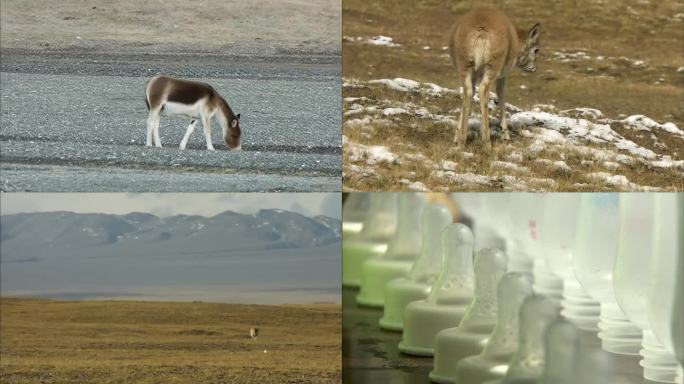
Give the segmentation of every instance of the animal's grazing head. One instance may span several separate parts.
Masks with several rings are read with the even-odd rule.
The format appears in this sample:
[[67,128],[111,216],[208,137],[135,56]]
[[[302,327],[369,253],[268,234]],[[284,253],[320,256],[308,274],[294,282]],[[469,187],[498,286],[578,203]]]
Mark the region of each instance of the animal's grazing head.
[[230,150],[240,150],[241,148],[240,140],[241,136],[240,119],[240,114],[236,114],[233,118],[229,123],[229,128],[228,132],[225,136],[225,141],[227,145]]
[[520,31],[518,32],[519,38],[522,45],[522,50],[518,57],[517,66],[527,72],[535,72],[537,68],[536,65],[536,57],[539,51],[539,44],[540,24],[536,23],[528,32]]

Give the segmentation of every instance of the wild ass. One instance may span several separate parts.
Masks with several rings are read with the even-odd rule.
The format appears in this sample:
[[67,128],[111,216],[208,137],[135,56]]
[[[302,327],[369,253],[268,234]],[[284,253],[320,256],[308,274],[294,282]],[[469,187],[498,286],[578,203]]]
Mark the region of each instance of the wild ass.
[[240,114],[235,115],[225,99],[208,84],[200,82],[178,79],[162,75],[158,75],[150,79],[146,85],[146,101],[149,112],[147,123],[147,135],[146,146],[162,147],[159,135],[160,116],[162,111],[170,115],[186,116],[192,119],[180,144],[180,149],[185,149],[190,136],[194,130],[197,119],[201,119],[203,127],[208,150],[214,150],[211,139],[211,117],[216,116],[222,128],[224,141],[231,150],[240,150],[240,143],[241,131],[239,122]]
[[481,8],[470,11],[458,19],[453,28],[449,42],[450,54],[464,89],[460,121],[454,136],[454,144],[464,146],[466,142],[468,130],[468,119],[475,87],[479,82],[479,94],[482,118],[480,135],[487,149],[491,149],[489,118],[488,111],[489,93],[493,82],[496,81],[496,90],[501,117],[501,124],[504,140],[510,140],[505,111],[504,89],[507,77],[512,69],[516,66],[527,72],[536,72],[535,60],[539,49],[538,41],[540,32],[540,24],[536,24],[528,31],[518,30],[504,13],[494,8]]

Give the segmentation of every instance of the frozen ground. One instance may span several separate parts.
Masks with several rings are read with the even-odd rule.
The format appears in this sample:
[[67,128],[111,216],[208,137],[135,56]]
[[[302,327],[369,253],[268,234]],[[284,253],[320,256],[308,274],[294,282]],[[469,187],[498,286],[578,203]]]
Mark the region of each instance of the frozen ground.
[[[508,103],[509,126],[514,132],[511,142],[497,142],[493,154],[486,154],[475,139],[479,136],[479,118],[473,116],[469,121],[471,141],[464,151],[453,147],[450,142],[460,114],[462,89],[449,89],[433,83],[421,83],[407,78],[362,80],[350,79],[344,80],[344,148],[345,158],[344,177],[346,190],[401,189],[422,191],[471,190],[475,189],[523,191],[528,190],[611,190],[644,191],[684,189],[684,160],[680,160],[677,150],[684,142],[684,132],[672,122],[657,122],[647,116],[635,115],[619,118],[606,117],[599,109],[583,107],[561,110],[552,105],[534,105],[529,112]],[[617,131],[638,132],[639,144]],[[495,141],[499,132],[498,121],[494,120]],[[490,110],[497,104],[493,93]],[[650,174],[658,174],[660,178],[651,178]]]

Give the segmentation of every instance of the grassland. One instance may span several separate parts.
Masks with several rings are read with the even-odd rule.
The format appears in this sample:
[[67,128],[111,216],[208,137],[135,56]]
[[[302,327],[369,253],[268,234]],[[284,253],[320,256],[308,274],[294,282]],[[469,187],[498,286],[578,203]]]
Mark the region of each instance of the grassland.
[[[15,383],[339,383],[341,379],[341,307],[333,304],[268,306],[203,303],[107,301],[73,302],[32,299],[1,298],[0,303],[0,382],[8,384]],[[260,335],[256,342],[249,337],[250,327],[259,327]]]
[[[476,1],[421,0],[409,1],[389,0],[381,1],[344,0],[343,5],[343,74],[347,85],[343,91],[345,99],[345,142],[370,146],[383,146],[399,156],[391,161],[369,162],[362,156],[352,156],[349,145],[345,151],[344,190],[546,190],[555,191],[684,189],[684,163],[673,167],[661,167],[636,159],[624,159],[625,152],[601,143],[582,142],[576,149],[578,142],[564,133],[566,140],[554,143],[542,142],[543,148],[529,149],[540,144],[538,132],[519,130],[510,143],[499,143],[491,153],[485,153],[476,142],[469,144],[463,152],[450,145],[462,100],[458,92],[435,95],[417,92],[404,92],[368,83],[373,80],[403,78],[456,90],[461,87],[446,49],[450,29],[460,14],[477,5],[494,5],[504,10],[519,27],[528,28],[538,21],[542,24],[541,47],[537,73],[528,75],[516,69],[508,81],[506,101],[525,111],[540,110],[559,114],[579,108],[592,108],[601,110],[603,117],[591,119],[591,123],[607,123],[614,132],[663,158],[676,161],[684,158],[684,137],[662,130],[647,130],[609,122],[634,115],[645,115],[661,123],[672,122],[681,129],[684,124],[684,4],[675,0],[570,0],[549,2],[542,0]],[[479,183],[463,183],[434,176],[437,171],[483,178]],[[368,44],[368,39],[379,35],[391,37],[398,47]],[[405,108],[411,112],[387,116],[380,113],[386,108]],[[425,119],[426,112],[443,119]],[[365,109],[363,114],[353,112],[360,106]],[[454,164],[440,167],[446,161]]]

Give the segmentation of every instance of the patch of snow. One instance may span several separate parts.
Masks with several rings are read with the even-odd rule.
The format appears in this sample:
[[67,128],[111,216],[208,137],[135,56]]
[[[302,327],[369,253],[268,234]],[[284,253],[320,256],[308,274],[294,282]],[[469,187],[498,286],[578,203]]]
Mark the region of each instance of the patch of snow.
[[368,146],[361,144],[351,142],[347,140],[346,145],[350,156],[349,158],[351,162],[355,162],[364,161],[368,165],[374,166],[380,163],[387,163],[391,164],[398,163],[399,159],[398,155],[392,152],[385,146]]
[[402,45],[395,43],[391,37],[379,35],[380,36],[375,36],[371,38],[366,41],[368,44],[381,46],[394,47],[398,47]]
[[402,114],[408,114],[408,111],[402,108],[386,108],[383,110],[383,114],[386,116],[392,116]]
[[625,118],[622,122],[633,127],[639,128],[643,127],[649,129],[659,129],[664,130],[672,134],[684,137],[684,131],[680,130],[674,123],[668,122],[664,124],[661,124],[650,118],[646,116],[642,115],[633,115]]
[[429,190],[426,185],[421,182],[417,181],[413,182],[407,179],[400,179],[399,182],[400,184],[407,185],[408,189],[412,191],[421,192],[430,192],[430,188]]
[[617,170],[620,166],[620,164],[616,162],[610,161],[604,161],[602,164],[602,166],[610,170]]
[[376,172],[372,167],[362,166],[352,164],[350,165],[349,166],[349,171],[353,174],[355,174],[361,177],[364,177],[377,176]]
[[372,80],[368,81],[368,84],[375,85],[383,85],[391,89],[405,92],[412,91],[416,90],[420,88],[420,83],[409,79],[399,78],[393,79],[382,79]]
[[440,168],[444,170],[451,171],[455,171],[457,166],[457,163],[447,160],[445,160],[440,163]]
[[512,162],[518,162],[518,163],[523,161],[523,155],[518,152],[512,152],[505,158],[508,160]]
[[573,171],[572,170],[564,161],[560,160],[561,161],[556,161],[552,163],[553,168],[560,171],[569,173]]
[[555,130],[566,135],[571,138],[581,138],[594,143],[612,143],[619,149],[625,150],[632,154],[646,158],[655,158],[656,154],[650,150],[640,146],[633,142],[624,138],[618,134],[607,124],[596,124],[584,119],[576,119],[559,116],[544,112],[522,112],[511,115],[510,122],[512,126],[520,128],[534,126],[539,126]]

